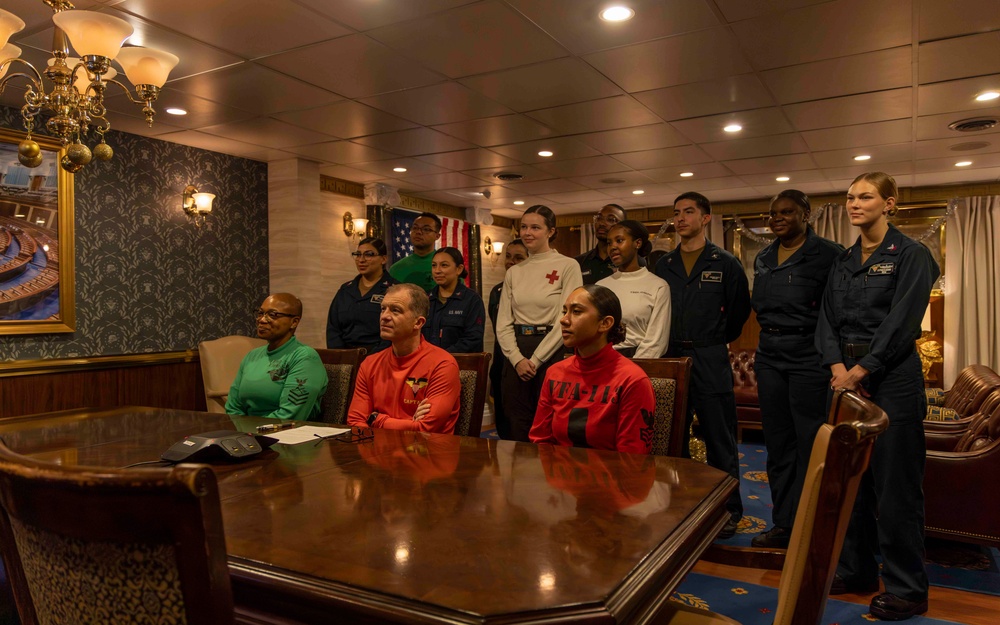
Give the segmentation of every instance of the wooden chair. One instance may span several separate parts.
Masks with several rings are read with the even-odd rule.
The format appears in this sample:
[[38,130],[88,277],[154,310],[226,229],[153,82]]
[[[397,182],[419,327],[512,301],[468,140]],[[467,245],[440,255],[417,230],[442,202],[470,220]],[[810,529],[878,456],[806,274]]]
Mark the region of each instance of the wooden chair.
[[486,398],[489,365],[491,357],[487,352],[477,353],[452,354],[458,362],[462,389],[460,414],[456,424],[454,434],[462,436],[479,437],[481,433],[483,414]]
[[326,423],[342,425],[346,423],[347,413],[353,393],[358,368],[367,353],[363,347],[352,349],[317,349],[328,375],[328,384],[326,392],[322,399],[320,420]]
[[[835,393],[831,410],[836,425],[823,424],[815,440],[784,566],[780,577],[778,605],[773,625],[817,625],[822,617],[862,474],[867,469],[875,438],[888,428],[888,418],[882,410],[856,393],[842,390]],[[738,622],[726,617],[673,602],[667,602],[654,622],[659,624],[682,625],[733,624]]]
[[105,624],[185,622],[191,625],[232,624],[234,613],[218,489],[214,473],[205,466],[182,465],[169,469],[139,469],[123,470],[68,468],[19,456],[0,444],[0,547],[23,625],[100,622]]
[[232,335],[199,343],[199,354],[208,412],[225,413],[225,406],[230,389],[243,359],[252,349],[266,344],[266,340],[237,335]]
[[686,419],[688,392],[692,362],[690,356],[681,358],[641,359],[633,360],[649,377],[653,387],[656,403],[653,447],[652,454],[677,457],[681,457],[684,437],[683,429]]

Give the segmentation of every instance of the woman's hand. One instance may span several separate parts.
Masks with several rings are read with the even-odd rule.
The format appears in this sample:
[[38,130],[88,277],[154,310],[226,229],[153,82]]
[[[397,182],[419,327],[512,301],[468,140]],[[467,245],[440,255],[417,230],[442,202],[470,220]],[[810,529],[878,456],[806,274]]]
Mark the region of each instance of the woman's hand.
[[831,366],[831,389],[838,389],[842,388],[860,393],[863,397],[871,397],[861,384],[864,379],[870,372],[860,365],[856,365],[849,370],[840,362]]
[[524,381],[529,381],[536,375],[536,368],[533,362],[529,358],[524,358],[515,365],[515,370],[519,378]]

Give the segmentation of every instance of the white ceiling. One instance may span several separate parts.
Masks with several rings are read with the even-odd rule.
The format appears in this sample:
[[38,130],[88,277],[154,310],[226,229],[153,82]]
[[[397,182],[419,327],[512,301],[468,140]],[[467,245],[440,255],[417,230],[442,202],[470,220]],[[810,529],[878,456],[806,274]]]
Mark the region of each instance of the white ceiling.
[[[631,21],[614,24],[598,19],[603,0],[79,0],[76,7],[105,11],[135,25],[134,43],[170,50],[181,58],[158,102],[155,127],[146,128],[139,110],[120,95],[107,98],[114,129],[264,161],[298,157],[320,161],[322,173],[362,183],[381,181],[418,196],[461,206],[488,206],[501,215],[519,215],[513,200],[547,204],[561,214],[589,211],[613,201],[630,208],[669,205],[677,193],[697,189],[717,201],[766,197],[791,186],[813,194],[843,192],[856,174],[878,168],[893,174],[902,187],[1000,180],[1000,126],[975,134],[948,130],[951,121],[981,115],[1000,116],[1000,100],[980,103],[973,98],[986,89],[1000,90],[1000,2],[992,0],[622,0],[637,13]],[[12,39],[32,62],[44,63],[51,40],[50,10],[38,0],[4,0],[5,7],[27,21],[27,28]],[[524,174],[524,181],[503,184],[492,177],[500,170]],[[177,118],[161,112],[170,105],[190,111]],[[17,106],[17,90],[7,92],[1,102]],[[741,123],[740,133],[725,133],[723,125]],[[852,160],[858,154],[872,155],[865,164]],[[959,160],[972,160],[972,166],[955,168]]]

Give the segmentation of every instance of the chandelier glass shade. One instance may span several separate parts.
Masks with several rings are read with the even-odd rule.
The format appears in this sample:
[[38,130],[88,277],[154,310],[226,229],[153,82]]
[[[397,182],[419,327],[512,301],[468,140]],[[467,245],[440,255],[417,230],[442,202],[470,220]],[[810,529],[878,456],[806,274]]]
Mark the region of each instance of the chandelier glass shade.
[[[151,127],[155,113],[153,106],[172,69],[180,60],[170,53],[143,47],[123,45],[133,32],[132,26],[124,20],[104,13],[76,10],[68,0],[40,0],[55,10],[52,56],[41,72],[21,57],[21,49],[7,42],[10,37],[24,28],[25,22],[9,12],[0,8],[0,93],[17,79],[27,84],[21,113],[27,136],[19,145],[18,159],[25,167],[37,167],[41,162],[40,148],[31,136],[43,119],[46,130],[60,139],[66,151],[61,160],[61,167],[74,174],[94,159],[110,160],[114,151],[105,141],[105,134],[111,128],[104,101],[107,87],[113,84],[122,89],[130,101],[140,106],[146,121]],[[118,72],[111,64],[112,59],[118,62],[124,74],[134,86],[134,92],[116,78]],[[93,137],[93,150],[84,142]],[[76,57],[69,56],[70,44],[76,53]]]

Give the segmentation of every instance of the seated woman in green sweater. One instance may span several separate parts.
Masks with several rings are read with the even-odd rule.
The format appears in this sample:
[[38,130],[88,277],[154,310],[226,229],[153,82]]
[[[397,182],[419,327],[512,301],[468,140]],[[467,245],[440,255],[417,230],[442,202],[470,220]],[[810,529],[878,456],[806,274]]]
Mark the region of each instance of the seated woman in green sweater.
[[305,420],[318,418],[320,411],[320,402],[328,383],[327,373],[315,349],[300,342],[293,336],[302,316],[302,302],[292,294],[279,293],[270,295],[263,303],[256,314],[258,337],[266,340],[268,344],[251,350],[241,363],[226,402],[226,413],[236,415],[247,415],[289,420]]

